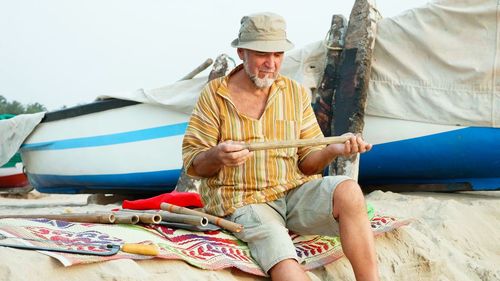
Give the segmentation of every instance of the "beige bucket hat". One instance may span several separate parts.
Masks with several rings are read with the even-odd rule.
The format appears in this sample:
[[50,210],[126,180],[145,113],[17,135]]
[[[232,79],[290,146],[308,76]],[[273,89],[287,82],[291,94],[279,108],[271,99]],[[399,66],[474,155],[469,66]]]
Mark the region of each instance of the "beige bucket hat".
[[261,13],[244,16],[241,20],[241,25],[238,38],[232,41],[231,46],[237,48],[241,48],[264,52],[283,52],[291,49],[295,46],[286,37],[286,24],[284,18],[276,14],[268,12]]

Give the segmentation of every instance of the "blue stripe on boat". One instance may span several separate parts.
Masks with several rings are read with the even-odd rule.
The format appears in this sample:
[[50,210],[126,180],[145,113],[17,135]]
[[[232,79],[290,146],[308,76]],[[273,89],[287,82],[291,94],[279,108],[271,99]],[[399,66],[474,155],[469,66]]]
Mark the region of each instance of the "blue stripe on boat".
[[54,150],[69,149],[87,147],[103,146],[148,140],[167,137],[175,136],[184,134],[187,127],[187,122],[157,127],[127,132],[104,135],[78,138],[45,142],[24,144],[20,147],[22,151],[49,150]]
[[471,184],[474,190],[488,190],[500,188],[500,128],[474,127],[466,128],[427,136],[375,145],[371,151],[361,156],[359,175],[359,183],[364,184],[396,184],[415,183],[419,184],[432,183],[461,183],[466,182]]
[[149,172],[118,174],[90,175],[63,175],[37,174],[29,173],[28,176],[31,183],[38,191],[50,193],[80,193],[86,190],[127,190],[143,192],[153,192],[151,191],[167,192],[172,191],[175,187],[181,172],[180,168],[175,170],[168,170]]

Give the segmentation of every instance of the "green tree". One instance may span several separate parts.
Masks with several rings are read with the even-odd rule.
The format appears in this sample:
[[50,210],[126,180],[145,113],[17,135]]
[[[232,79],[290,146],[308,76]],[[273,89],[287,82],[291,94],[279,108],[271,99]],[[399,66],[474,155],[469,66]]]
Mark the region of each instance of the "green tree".
[[28,104],[26,107],[25,113],[35,113],[45,111],[47,111],[46,107],[43,105],[37,102],[31,104]]
[[0,95],[0,114],[12,114],[16,115],[26,113],[34,113],[44,111],[48,110],[43,105],[37,102],[25,106],[19,102],[15,100],[9,102],[4,96]]
[[0,113],[4,113],[7,103],[7,100],[5,99],[6,98],[0,95]]
[[25,109],[23,105],[19,102],[14,100],[14,101],[7,103],[6,110],[6,112],[5,113],[18,115],[24,113]]

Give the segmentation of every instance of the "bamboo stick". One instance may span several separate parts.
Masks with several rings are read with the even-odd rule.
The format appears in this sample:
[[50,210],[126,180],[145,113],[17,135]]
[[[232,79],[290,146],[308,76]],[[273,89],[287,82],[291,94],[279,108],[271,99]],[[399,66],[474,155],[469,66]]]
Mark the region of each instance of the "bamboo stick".
[[95,223],[111,224],[115,223],[116,219],[115,215],[112,213],[70,213],[66,214],[43,214],[9,215],[1,215],[0,218],[29,218],[33,219],[38,218],[42,218],[54,220],[59,220],[72,222]]
[[133,214],[121,214],[115,213],[115,217],[116,219],[114,223],[117,224],[137,224],[139,221],[140,220],[138,216]]
[[191,215],[172,213],[167,211],[145,210],[139,210],[123,209],[118,212],[123,212],[136,214],[147,213],[157,214],[161,216],[161,220],[167,222],[171,222],[182,223],[197,226],[204,226],[208,225],[208,220],[206,217],[197,215]]
[[161,220],[166,222],[177,223],[182,223],[191,225],[196,226],[204,226],[208,225],[208,220],[206,216],[193,215],[179,214],[161,210],[162,211],[152,210],[139,210],[123,209],[119,211],[121,212],[132,213],[136,214],[147,213],[157,214],[161,216]]
[[194,215],[182,214],[172,213],[165,211],[160,211],[159,213],[161,216],[163,221],[170,222],[174,222],[187,224],[197,226],[207,226],[209,221],[207,217],[206,216]]
[[139,217],[140,222],[143,223],[154,224],[158,224],[162,220],[160,215],[156,214],[150,214],[144,213],[146,214],[142,214],[138,215]]
[[113,211],[113,213],[118,214],[125,216],[129,215],[130,216],[135,216],[137,217],[139,222],[143,223],[152,224],[157,224],[161,222],[162,218],[160,214],[149,212],[128,211],[122,210],[118,210],[120,211]]
[[296,147],[312,146],[333,144],[336,143],[343,143],[347,141],[351,136],[334,136],[332,137],[327,137],[319,139],[305,139],[291,140],[279,141],[263,142],[259,142],[247,143],[243,145],[247,150],[253,151],[273,149],[278,149]]
[[182,214],[202,216],[207,217],[208,221],[216,225],[233,232],[239,232],[243,229],[242,225],[229,221],[219,217],[214,216],[198,211],[166,203],[161,203],[160,208],[163,210],[175,213]]

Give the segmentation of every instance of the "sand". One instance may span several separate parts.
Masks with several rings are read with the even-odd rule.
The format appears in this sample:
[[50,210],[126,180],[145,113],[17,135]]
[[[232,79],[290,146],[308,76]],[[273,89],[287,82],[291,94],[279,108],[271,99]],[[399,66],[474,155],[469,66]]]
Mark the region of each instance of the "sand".
[[[375,191],[366,196],[367,200],[372,203],[378,212],[403,218],[416,219],[409,225],[376,238],[376,246],[379,263],[381,280],[500,280],[500,191],[450,193],[412,193],[398,194],[390,192]],[[85,265],[78,265],[65,268],[57,260],[37,252],[0,247],[0,281],[15,280],[144,280],[152,281],[159,280],[268,280],[265,278],[253,276],[234,269],[216,271],[202,270],[191,266],[182,261],[156,259],[139,261],[125,259]],[[35,192],[21,198],[0,197],[0,214],[44,212],[81,212],[97,210],[108,210],[118,205],[87,204],[88,195],[43,195]],[[355,280],[347,260],[343,258],[333,263],[308,273],[313,280]]]

